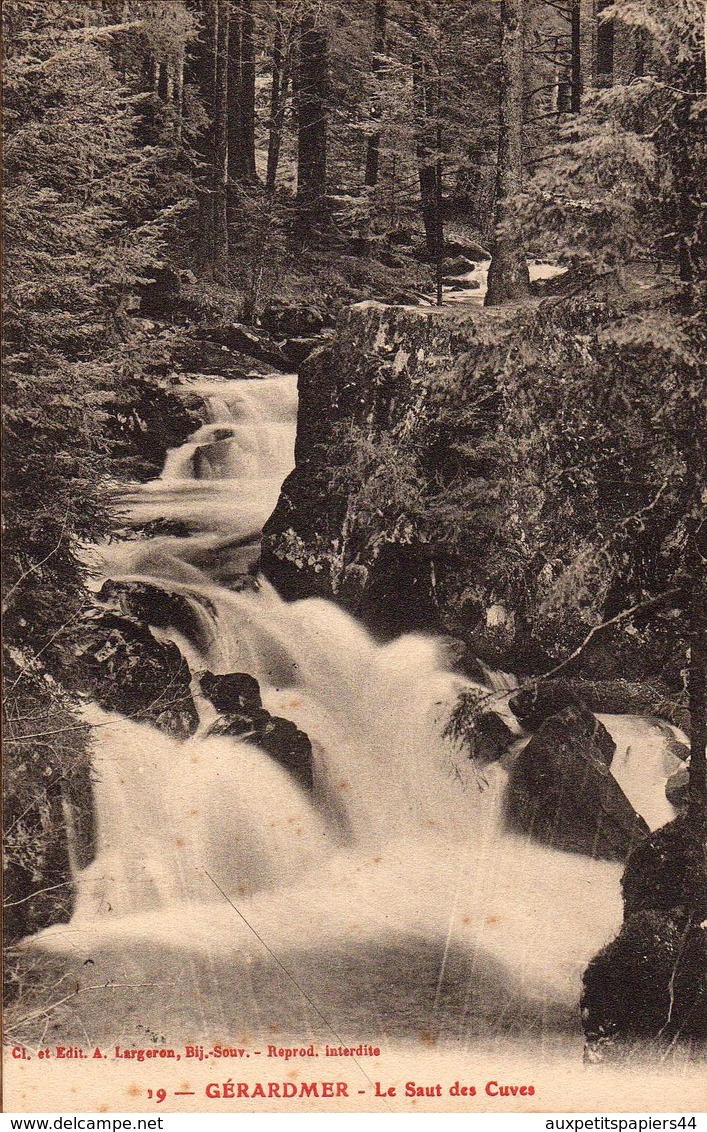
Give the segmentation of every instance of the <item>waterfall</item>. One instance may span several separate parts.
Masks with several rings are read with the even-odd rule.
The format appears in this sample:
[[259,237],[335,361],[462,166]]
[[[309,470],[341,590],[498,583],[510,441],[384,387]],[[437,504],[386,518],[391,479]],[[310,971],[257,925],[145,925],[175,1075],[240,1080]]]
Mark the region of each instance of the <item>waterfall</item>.
[[[359,1040],[378,1026],[408,1031],[434,1017],[456,1034],[528,1012],[544,1026],[555,1011],[574,1022],[583,967],[621,923],[620,866],[553,850],[506,831],[500,818],[508,775],[502,760],[480,772],[442,733],[457,694],[470,683],[448,669],[438,641],[412,634],[383,646],[334,604],[315,598],[286,604],[268,583],[238,593],[226,584],[253,563],[261,527],[275,504],[280,484],[293,465],[296,404],[295,378],[278,376],[261,380],[205,382],[195,387],[206,403],[209,419],[185,445],[168,453],[160,479],[124,491],[120,509],[136,525],[158,518],[182,522],[189,533],[128,541],[103,548],[105,574],[119,580],[147,582],[188,598],[198,629],[189,640],[172,632],[192,667],[255,675],[267,710],[294,721],[312,740],[314,788],[310,794],[258,747],[242,739],[201,735],[179,743],[148,726],[90,710],[95,736],[96,859],[79,876],[72,922],[42,931],[31,944],[91,964],[91,981],[111,988],[92,997],[94,1032],[130,1032],[138,1016],[168,1035],[207,1035],[216,1024],[297,1034],[314,1033],[325,1015]],[[630,794],[637,759],[624,735],[620,779]],[[495,705],[520,736],[500,682]],[[650,816],[665,821],[665,805]]]

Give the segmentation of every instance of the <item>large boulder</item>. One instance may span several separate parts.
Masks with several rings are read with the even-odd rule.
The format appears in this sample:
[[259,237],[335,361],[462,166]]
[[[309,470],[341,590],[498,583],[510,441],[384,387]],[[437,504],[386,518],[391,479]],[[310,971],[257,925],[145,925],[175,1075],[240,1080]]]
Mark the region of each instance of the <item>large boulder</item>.
[[446,275],[453,276],[465,275],[472,271],[477,266],[474,261],[463,255],[459,255],[443,260],[442,265],[442,270]]
[[580,709],[585,705],[572,687],[563,680],[554,681],[542,681],[529,687],[525,687],[512,695],[508,702],[511,711],[527,730],[536,730],[545,720],[571,706]]
[[129,477],[144,481],[154,478],[162,469],[166,449],[180,446],[202,423],[202,404],[200,399],[185,389],[167,388],[158,381],[136,379],[124,388],[109,425],[110,438],[113,444],[113,457],[121,462]]
[[506,800],[506,821],[509,829],[527,834],[555,848],[610,860],[624,860],[630,851],[649,831],[645,821],[632,807],[609,770],[616,745],[606,729],[583,705],[571,705],[545,720],[519,755],[512,770]]
[[220,675],[215,675],[210,672],[206,672],[200,675],[201,690],[217,710],[225,716],[247,715],[250,711],[262,709],[262,702],[258,681],[247,673],[235,673]]
[[707,920],[707,846],[686,815],[681,815],[652,833],[631,853],[622,880],[625,913],[626,917],[648,910],[667,913],[676,908],[691,912],[699,919]]
[[[411,450],[409,465],[414,466],[412,438],[425,436],[438,420],[429,396],[433,374],[446,372],[477,334],[451,320],[429,317],[416,308],[389,307],[367,301],[351,308],[341,317],[336,339],[310,354],[299,369],[299,404],[295,471],[285,480],[276,509],[263,528],[262,571],[286,599],[315,595],[333,598],[382,637],[408,630],[442,631],[434,583],[439,582],[444,547],[434,548],[395,503],[384,500],[361,514],[343,556],[341,535],[350,503],[342,457],[342,438],[353,434],[351,445],[381,436],[401,453]],[[446,439],[435,448],[447,467]]]
[[149,723],[177,738],[184,738],[196,732],[198,717],[191,693],[191,673],[177,646],[170,642],[158,642],[146,626],[134,620],[95,610],[63,633],[54,657],[59,663],[61,683],[72,691],[85,694],[106,710],[116,712],[136,721]]
[[460,235],[456,235],[455,237],[445,240],[445,252],[451,256],[465,256],[475,260],[491,260],[491,253],[479,243],[472,239],[464,237]]
[[325,326],[332,324],[319,309],[311,305],[294,304],[283,301],[272,301],[263,311],[260,317],[260,323],[270,334],[277,338],[307,338],[319,335]]
[[190,639],[195,640],[199,635],[199,622],[193,607],[185,596],[148,583],[124,582],[109,580],[103,586],[98,595],[98,599],[108,612],[114,612],[135,622],[140,622],[151,627],[165,629],[173,628],[178,630]]
[[173,353],[173,366],[186,374],[197,374],[222,377],[228,379],[243,379],[260,376],[271,372],[272,366],[241,350],[232,349],[221,343],[197,336],[183,339]]
[[324,340],[319,336],[301,336],[297,337],[288,338],[284,344],[283,349],[288,360],[294,367],[298,367],[316,349],[321,346]]
[[627,917],[617,938],[593,959],[585,972],[581,1008],[582,1019],[591,1060],[621,1060],[631,1055],[637,1043],[648,1041],[668,1043],[679,1036],[703,1041],[707,1036],[707,931],[696,922],[678,914],[644,910]]
[[702,827],[688,815],[681,815],[642,841],[629,857],[622,881],[624,901],[624,922],[618,937],[593,959],[585,972],[582,1002],[582,1018],[591,1057],[597,1060],[621,1060],[631,1055],[636,1042],[648,1040],[665,1045],[678,1038],[707,1040],[707,848]]
[[266,331],[258,330],[240,323],[233,322],[202,329],[201,334],[204,339],[225,347],[230,350],[234,350],[266,363],[282,371],[288,371],[288,361],[280,346]]
[[202,691],[221,715],[211,727],[210,734],[234,736],[258,745],[284,767],[307,789],[312,789],[312,748],[308,737],[289,720],[272,715],[263,707],[258,682],[244,672],[215,676],[209,672],[201,674],[200,683]]

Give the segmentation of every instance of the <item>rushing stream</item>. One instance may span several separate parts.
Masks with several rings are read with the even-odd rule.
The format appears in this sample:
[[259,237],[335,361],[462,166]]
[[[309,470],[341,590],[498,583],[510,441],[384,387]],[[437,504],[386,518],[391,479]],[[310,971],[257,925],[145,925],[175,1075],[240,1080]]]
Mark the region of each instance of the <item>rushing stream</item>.
[[[294,721],[312,741],[314,789],[311,795],[265,753],[240,739],[205,736],[208,708],[196,737],[180,743],[150,727],[92,710],[95,733],[97,855],[78,878],[73,920],[44,931],[35,942],[76,961],[83,982],[97,988],[82,997],[81,1023],[94,1041],[101,1034],[128,1040],[145,1031],[185,1040],[244,1033],[358,1041],[432,1033],[444,1042],[507,1032],[521,1023],[542,1042],[567,1023],[576,1033],[581,971],[621,922],[620,865],[556,851],[504,831],[500,813],[508,774],[500,762],[480,773],[441,733],[464,679],[446,668],[441,643],[423,636],[407,636],[382,646],[335,605],[316,598],[285,604],[267,582],[256,592],[227,587],[257,559],[259,532],[295,459],[296,379],[280,375],[262,380],[210,382],[191,387],[203,396],[209,419],[187,444],[168,453],[160,479],[124,492],[120,508],[135,524],[161,518],[184,524],[185,531],[106,547],[104,572],[115,579],[149,582],[188,598],[200,626],[198,640],[174,636],[193,667],[222,673],[247,671],[258,679],[266,709]],[[671,768],[647,726],[639,775],[630,754],[636,728],[619,740],[615,769],[627,793],[643,790],[642,808],[653,827],[674,814],[660,790]],[[501,700],[497,706],[511,725],[514,719]],[[626,721],[605,719],[617,734]]]

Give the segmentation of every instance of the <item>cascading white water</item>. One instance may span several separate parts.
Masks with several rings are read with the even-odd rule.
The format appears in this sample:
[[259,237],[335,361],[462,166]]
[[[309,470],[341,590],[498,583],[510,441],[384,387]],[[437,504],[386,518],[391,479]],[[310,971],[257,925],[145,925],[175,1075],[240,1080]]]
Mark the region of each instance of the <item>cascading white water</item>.
[[[619,866],[552,850],[504,831],[500,815],[508,773],[497,763],[482,774],[442,735],[443,724],[464,680],[447,669],[439,643],[423,636],[407,636],[383,646],[335,605],[315,598],[286,605],[266,582],[258,592],[233,592],[218,583],[257,549],[257,535],[293,462],[295,379],[279,377],[199,385],[212,418],[185,446],[168,454],[161,479],[125,493],[124,507],[136,523],[159,517],[187,522],[194,534],[129,542],[106,549],[106,572],[115,578],[147,582],[186,596],[199,614],[200,641],[182,642],[190,664],[217,672],[247,671],[258,679],[266,708],[297,723],[313,742],[314,788],[311,796],[260,749],[239,739],[198,737],[179,743],[144,725],[95,713],[97,856],[81,876],[71,924],[53,927],[34,940],[45,949],[91,959],[108,981],[160,987],[151,1000],[141,992],[139,1010],[165,1033],[205,1034],[217,1023],[303,1034],[319,1024],[300,992],[307,985],[328,1018],[357,1034],[378,1024],[367,987],[377,965],[392,964],[386,994],[397,995],[396,1024],[411,1027],[449,998],[444,981],[455,984],[456,1031],[521,1010],[547,1020],[549,1011],[575,1011],[582,969],[620,923]],[[129,1032],[136,1006],[127,991],[96,1008],[93,1026]],[[622,784],[630,799],[638,751],[630,752],[632,734],[623,736],[619,759]],[[653,774],[653,797],[678,760]],[[493,704],[518,731],[501,692]],[[645,816],[667,821],[666,802]]]

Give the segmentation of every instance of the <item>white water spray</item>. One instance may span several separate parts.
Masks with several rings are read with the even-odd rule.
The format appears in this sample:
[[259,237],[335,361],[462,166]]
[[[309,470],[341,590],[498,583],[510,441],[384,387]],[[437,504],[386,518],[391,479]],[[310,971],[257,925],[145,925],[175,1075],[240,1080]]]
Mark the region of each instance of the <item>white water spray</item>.
[[[314,788],[311,796],[261,750],[241,739],[196,737],[180,744],[147,726],[95,713],[97,848],[96,860],[80,875],[73,919],[39,934],[34,944],[91,963],[91,980],[111,984],[110,994],[94,994],[93,1027],[130,1033],[138,1008],[135,998],[116,984],[142,986],[138,1011],[162,1032],[183,1036],[212,1033],[216,1024],[303,1034],[321,1029],[322,1015],[360,1040],[381,1026],[412,1028],[431,1018],[457,1035],[481,1024],[501,1026],[518,1011],[545,1022],[558,1013],[574,1020],[583,968],[620,923],[619,865],[555,851],[504,831],[501,815],[507,772],[497,763],[482,774],[441,733],[459,691],[469,683],[447,669],[438,642],[416,634],[382,646],[335,605],[315,598],[286,605],[266,582],[258,592],[233,592],[219,584],[257,550],[257,535],[293,462],[295,389],[291,377],[200,385],[211,419],[185,446],[168,454],[162,478],[125,494],[124,507],[136,523],[155,517],[184,521],[194,533],[124,544],[106,550],[106,572],[115,578],[146,582],[186,596],[199,617],[200,641],[183,642],[190,664],[217,672],[247,671],[258,679],[267,710],[295,721],[312,741]],[[631,800],[638,751],[623,741],[619,780]],[[372,992],[384,970],[390,986]],[[646,817],[665,820],[663,803]],[[501,692],[496,704],[513,724]],[[395,1001],[390,1013],[381,1005],[387,994]]]

